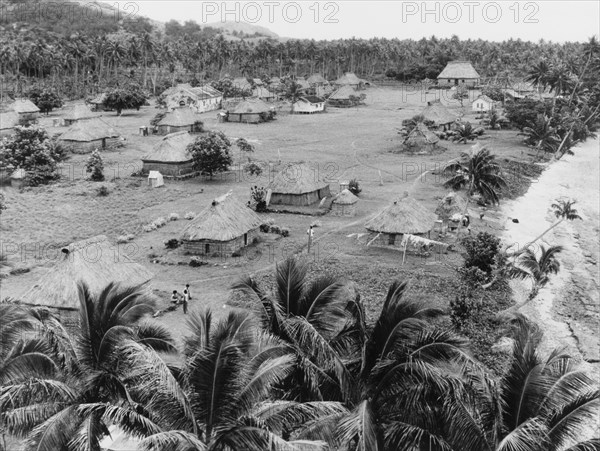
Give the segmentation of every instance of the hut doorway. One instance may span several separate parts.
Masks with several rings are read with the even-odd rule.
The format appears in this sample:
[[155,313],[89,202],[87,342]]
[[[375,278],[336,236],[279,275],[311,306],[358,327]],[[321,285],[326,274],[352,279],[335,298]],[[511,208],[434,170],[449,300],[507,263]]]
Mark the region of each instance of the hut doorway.
[[457,79],[456,80],[455,78],[454,83],[456,86],[459,84],[459,80]]
[[388,241],[388,245],[393,245],[395,244],[396,234],[389,234]]
[[210,244],[206,243],[205,245],[205,249],[204,250],[206,255],[210,254]]
[[248,235],[246,232],[244,235],[244,246],[247,246],[248,244]]
[[103,138],[102,141],[102,149],[106,148],[106,138]]

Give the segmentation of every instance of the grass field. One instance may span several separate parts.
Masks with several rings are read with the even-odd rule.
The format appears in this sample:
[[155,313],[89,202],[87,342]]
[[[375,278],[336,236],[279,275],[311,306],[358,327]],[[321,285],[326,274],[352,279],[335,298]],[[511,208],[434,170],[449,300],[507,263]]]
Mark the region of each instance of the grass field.
[[[44,246],[58,246],[98,234],[105,234],[114,241],[121,234],[136,234],[135,238],[123,251],[156,273],[152,286],[166,307],[169,292],[190,283],[193,297],[191,311],[208,305],[218,311],[228,311],[229,285],[243,273],[269,272],[277,261],[292,253],[302,251],[306,242],[306,228],[317,219],[321,224],[316,230],[316,243],[310,256],[315,268],[338,267],[343,275],[345,265],[351,265],[355,274],[362,266],[373,279],[380,276],[384,283],[375,292],[364,293],[366,299],[382,298],[391,277],[414,279],[416,296],[431,299],[436,305],[448,306],[439,284],[454,277],[453,267],[462,260],[456,252],[427,259],[410,255],[403,267],[399,251],[367,247],[349,234],[365,232],[364,222],[406,191],[433,211],[446,191],[435,171],[449,160],[457,157],[470,146],[442,141],[447,151],[433,155],[410,155],[398,153],[401,139],[397,132],[403,120],[417,114],[437,93],[411,93],[400,89],[372,87],[366,91],[367,105],[356,108],[333,109],[319,115],[289,115],[284,108],[273,122],[257,125],[217,123],[217,112],[203,114],[205,128],[222,130],[231,138],[244,137],[257,148],[252,158],[272,167],[258,178],[250,178],[236,169],[210,180],[203,177],[181,181],[166,181],[166,186],[156,189],[149,188],[145,179],[129,175],[141,167],[141,159],[161,137],[138,135],[139,126],[147,124],[157,111],[153,106],[126,112],[119,118],[113,113],[104,113],[104,118],[118,129],[126,140],[122,149],[103,153],[109,196],[97,197],[96,188],[102,184],[86,181],[83,169],[87,155],[74,155],[63,164],[63,180],[49,186],[18,191],[4,186],[8,209],[2,214],[1,229],[3,246],[18,244],[25,252],[6,253],[12,266],[30,268],[29,272],[2,278],[2,297],[16,297],[30,286],[53,262],[44,256]],[[227,259],[207,258],[209,265],[193,268],[187,265],[190,259],[179,250],[166,250],[164,240],[179,237],[187,222],[183,217],[187,211],[200,212],[215,197],[230,191],[245,201],[252,185],[266,186],[276,171],[287,163],[302,161],[316,163],[320,177],[331,183],[332,194],[338,191],[340,180],[359,179],[362,190],[356,218],[337,218],[326,215],[317,218],[303,215],[268,214],[278,225],[290,227],[291,233],[287,239],[265,234],[261,243],[251,246],[242,257]],[[503,161],[531,161],[515,130],[487,131],[483,141]],[[142,232],[142,224],[177,213],[182,217],[153,232]],[[489,210],[484,219],[474,218],[474,229],[499,230],[502,225]],[[178,309],[159,318],[179,334],[185,331],[181,326],[182,312]],[[51,126],[53,119],[64,113],[64,109],[40,120],[53,133],[63,130]],[[465,101],[465,114],[472,123],[478,122],[468,110],[471,102]],[[514,182],[511,196],[522,194]],[[233,147],[237,168],[239,163],[238,149]],[[458,104],[450,104],[451,109],[461,109]],[[522,181],[521,175],[515,173],[515,180]],[[327,261],[332,262],[329,266],[318,266]]]

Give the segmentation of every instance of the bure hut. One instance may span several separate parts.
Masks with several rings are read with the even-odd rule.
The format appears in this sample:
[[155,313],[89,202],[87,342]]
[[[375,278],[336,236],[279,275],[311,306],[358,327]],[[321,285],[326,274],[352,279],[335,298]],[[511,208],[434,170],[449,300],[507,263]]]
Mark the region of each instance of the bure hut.
[[403,148],[407,151],[415,153],[422,152],[433,152],[438,146],[439,138],[436,134],[429,130],[424,123],[420,122],[413,129],[406,137],[402,144]]
[[362,89],[365,85],[365,81],[358,77],[353,73],[347,72],[332,83],[339,86],[349,86],[358,89]]
[[61,249],[56,249],[55,264],[30,288],[17,298],[24,304],[47,307],[57,314],[62,322],[72,325],[76,323],[80,306],[77,286],[77,282],[85,282],[88,286],[92,295],[98,295],[110,282],[115,282],[125,286],[141,286],[146,289],[154,274],[130,258],[124,248],[120,249],[107,240],[107,236],[99,235],[91,238],[73,243]]
[[429,101],[427,105],[422,112],[421,115],[423,115],[425,119],[433,122],[437,127],[442,126],[444,130],[448,127],[458,119],[458,115],[452,112],[438,100],[436,101]]
[[237,105],[228,111],[227,121],[231,122],[252,123],[256,124],[272,119],[272,114],[271,107],[261,100],[259,99],[246,99],[237,104]]
[[355,216],[356,212],[356,205],[358,201],[358,197],[351,192],[347,189],[343,189],[332,201],[331,214],[334,216]]
[[360,94],[351,86],[343,86],[336,91],[327,99],[327,104],[333,107],[351,107],[355,106],[359,103],[360,99]]
[[187,107],[181,107],[168,112],[160,119],[156,125],[158,134],[165,135],[182,131],[193,133],[201,132],[203,124],[191,108]]
[[92,105],[91,109],[93,110],[91,111],[111,111],[111,109],[106,107],[104,103],[107,97],[107,93],[102,93],[87,102]]
[[80,120],[90,119],[94,117],[94,114],[88,106],[84,104],[76,104],[71,110],[67,112],[63,119],[66,126],[72,125],[74,123]]
[[398,199],[365,224],[365,228],[375,236],[369,241],[375,245],[401,247],[402,235],[407,234],[419,236],[423,236],[428,238],[437,218],[435,214],[430,211],[416,200],[405,195],[405,197]]
[[256,213],[246,205],[237,199],[230,192],[212,201],[211,205],[198,214],[183,231],[181,239],[183,250],[192,254],[201,255],[209,255],[228,256],[251,243],[254,237],[258,235],[262,221]]
[[19,125],[19,114],[13,111],[8,112],[4,112],[0,114],[0,137],[9,135],[14,133],[14,128]]
[[153,149],[151,153],[142,158],[142,173],[148,173],[151,171],[158,171],[165,176],[169,176],[173,177],[185,175],[194,172],[193,167],[193,161],[187,147],[194,142],[194,137],[189,133],[185,131],[167,135],[160,140]]
[[29,125],[32,123],[36,122],[40,115],[40,109],[32,102],[28,99],[16,99],[11,106],[11,110],[17,114],[19,121],[19,125]]
[[329,184],[319,179],[319,173],[317,168],[305,163],[288,165],[279,173],[275,177],[268,187],[271,193],[269,205],[282,205],[305,206],[311,205],[320,201],[324,198],[330,196],[330,189]]
[[307,82],[308,82],[310,86],[322,86],[328,84],[328,82],[321,74],[317,73],[316,73],[307,78]]
[[437,78],[439,86],[477,86],[480,82],[480,76],[469,61],[456,60],[448,62],[446,66]]
[[81,120],[74,123],[62,134],[58,138],[65,147],[74,153],[89,153],[96,149],[104,149],[116,146],[120,141],[120,136],[118,132],[100,118],[85,120]]
[[273,101],[277,98],[276,94],[272,92],[268,89],[262,86],[258,86],[253,89],[252,93],[252,97],[268,102]]

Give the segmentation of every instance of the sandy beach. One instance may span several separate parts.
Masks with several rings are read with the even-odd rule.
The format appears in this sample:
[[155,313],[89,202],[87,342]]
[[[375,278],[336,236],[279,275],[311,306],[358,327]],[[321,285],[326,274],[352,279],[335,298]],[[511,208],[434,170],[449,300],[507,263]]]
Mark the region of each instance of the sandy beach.
[[[538,297],[520,308],[520,312],[537,322],[545,332],[544,349],[548,350],[557,346],[565,346],[571,354],[582,360],[583,366],[595,373],[600,373],[600,343],[599,339],[600,311],[599,289],[600,285],[599,267],[600,169],[599,151],[600,143],[598,139],[589,141],[574,149],[574,155],[566,155],[560,161],[552,163],[532,185],[524,197],[506,203],[502,209],[507,218],[502,236],[504,244],[517,243],[522,246],[537,236],[557,220],[550,207],[557,198],[568,198],[577,200],[575,207],[583,220],[562,223],[546,235],[536,244],[564,246],[564,250],[559,256],[561,270],[539,293]],[[511,284],[518,304],[525,300],[531,288],[531,281],[513,281]],[[514,224],[510,219],[515,218],[520,222]]]

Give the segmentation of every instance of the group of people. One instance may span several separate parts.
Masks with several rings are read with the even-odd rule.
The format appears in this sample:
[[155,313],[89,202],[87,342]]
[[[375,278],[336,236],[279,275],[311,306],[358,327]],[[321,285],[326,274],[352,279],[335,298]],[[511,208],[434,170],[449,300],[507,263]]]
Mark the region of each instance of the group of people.
[[171,299],[171,303],[176,304],[182,304],[183,308],[183,314],[187,314],[189,302],[191,300],[190,289],[189,283],[188,285],[187,283],[184,290],[182,295],[176,290],[173,291]]

